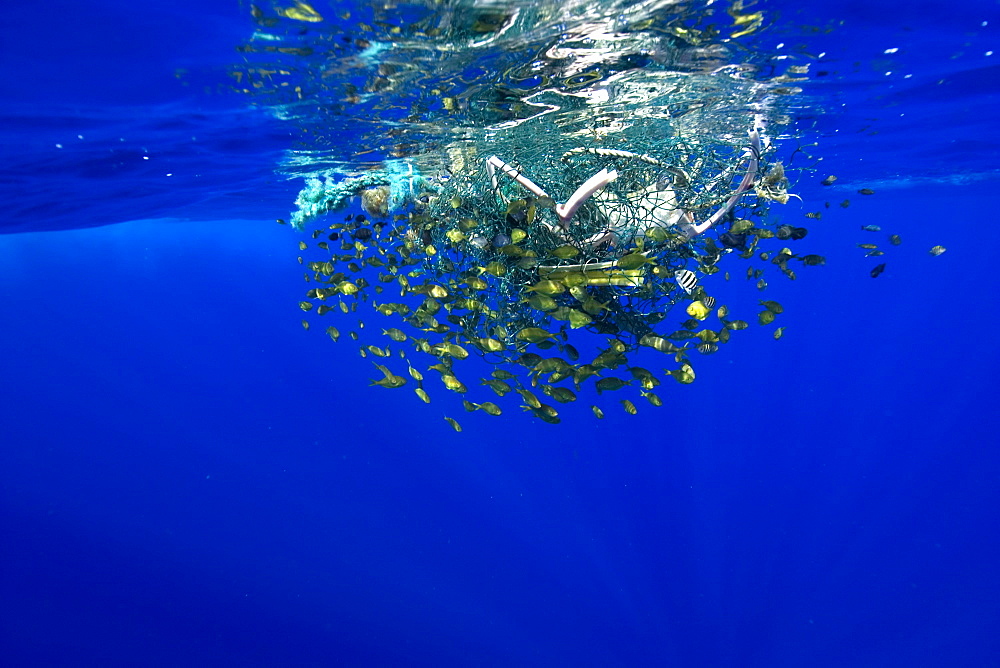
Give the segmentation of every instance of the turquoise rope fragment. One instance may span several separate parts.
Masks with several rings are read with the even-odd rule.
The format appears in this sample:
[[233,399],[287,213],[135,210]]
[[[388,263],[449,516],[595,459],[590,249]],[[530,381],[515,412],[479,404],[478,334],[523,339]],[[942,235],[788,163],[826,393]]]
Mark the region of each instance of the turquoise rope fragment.
[[410,162],[402,160],[391,160],[386,162],[383,169],[366,173],[360,176],[339,178],[337,172],[328,172],[307,178],[305,187],[300,191],[296,199],[296,209],[291,216],[291,224],[300,230],[308,223],[326,213],[344,208],[350,200],[365,189],[388,185],[390,190],[389,211],[400,211],[411,203],[423,192],[436,192],[437,188],[417,171]]

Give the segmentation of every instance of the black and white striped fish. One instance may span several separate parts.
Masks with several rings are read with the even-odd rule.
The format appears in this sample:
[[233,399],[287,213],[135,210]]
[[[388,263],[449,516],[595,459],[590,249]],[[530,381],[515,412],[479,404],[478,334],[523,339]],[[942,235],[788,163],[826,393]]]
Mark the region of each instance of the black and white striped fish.
[[697,278],[695,272],[685,269],[675,271],[675,279],[679,286],[689,294],[694,290],[697,285]]

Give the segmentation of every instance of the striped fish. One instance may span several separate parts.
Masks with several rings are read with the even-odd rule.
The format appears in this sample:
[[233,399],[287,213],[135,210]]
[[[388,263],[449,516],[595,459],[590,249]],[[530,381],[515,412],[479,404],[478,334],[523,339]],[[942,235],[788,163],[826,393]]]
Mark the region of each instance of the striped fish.
[[686,293],[690,294],[697,285],[697,278],[695,272],[685,269],[675,271],[675,279],[678,284]]

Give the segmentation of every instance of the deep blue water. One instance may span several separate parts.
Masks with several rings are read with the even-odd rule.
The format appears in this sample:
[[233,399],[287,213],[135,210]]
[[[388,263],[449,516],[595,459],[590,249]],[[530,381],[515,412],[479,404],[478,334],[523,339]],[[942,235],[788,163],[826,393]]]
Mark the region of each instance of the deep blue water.
[[[797,224],[805,211],[823,210],[807,240],[828,262],[768,289],[785,306],[783,339],[755,326],[700,363],[695,384],[663,386],[664,407],[594,420],[584,405],[554,427],[510,412],[497,420],[440,399],[425,407],[412,394],[367,387],[372,365],[350,345],[301,328],[298,235],[273,220],[286,215],[298,186],[273,175],[293,132],[216,85],[249,27],[237,3],[10,6],[11,31],[0,44],[5,76],[0,86],[0,197],[0,357],[0,661],[3,665],[692,666],[1000,666],[1000,460],[996,382],[999,369],[995,221],[999,173],[1000,4],[986,1],[945,7],[937,3],[801,3],[783,8],[790,24],[843,22],[833,33],[814,37],[832,73],[809,89],[815,106],[800,112],[836,185],[806,180],[796,190],[805,199],[777,212]],[[858,247],[869,223],[904,236],[876,280]],[[465,431],[455,434],[441,415],[458,417]],[[757,292],[741,284],[730,289],[753,299]]]

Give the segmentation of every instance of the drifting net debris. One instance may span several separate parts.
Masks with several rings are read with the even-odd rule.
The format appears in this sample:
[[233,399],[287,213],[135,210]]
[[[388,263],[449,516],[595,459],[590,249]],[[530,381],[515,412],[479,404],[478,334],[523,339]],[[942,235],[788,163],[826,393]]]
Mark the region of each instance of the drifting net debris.
[[[418,151],[409,144],[360,171],[314,168],[298,198],[292,224],[311,231],[314,243],[300,242],[310,287],[300,308],[317,316],[359,314],[358,328],[348,332],[383,375],[373,383],[394,389],[414,382],[417,396],[429,402],[425,373],[438,374],[446,389],[465,395],[471,390],[459,377],[458,361],[481,356],[492,370],[480,382],[499,397],[518,392],[526,409],[547,422],[559,422],[559,411],[537,395],[568,404],[591,382],[599,394],[632,385],[654,406],[663,403],[654,391],[661,377],[634,363],[641,356],[660,355],[666,375],[684,384],[694,381],[693,354],[711,354],[749,323],[736,318],[706,290],[704,279],[723,270],[726,256],[763,261],[793,279],[797,266],[823,264],[821,256],[796,254],[789,245],[806,236],[803,228],[780,224],[767,215],[769,204],[789,199],[783,165],[774,159],[767,126],[777,117],[775,87],[746,77],[744,65],[719,65],[719,51],[703,41],[713,33],[682,30],[673,19],[663,19],[660,30],[669,36],[673,57],[614,55],[615,67],[593,67],[593,39],[574,41],[563,35],[546,51],[553,75],[535,77],[543,83],[522,90],[470,81],[465,91],[440,85],[440,113],[456,112],[455,123]],[[409,80],[404,62],[378,65],[377,95]],[[685,71],[675,66],[680,34],[697,54],[712,53],[710,65]],[[759,324],[770,325],[783,310],[777,302],[760,300]],[[373,344],[363,318],[376,313],[389,319]],[[498,416],[503,410],[495,402],[463,400],[466,408]],[[482,25],[481,33],[502,35],[515,12]],[[433,124],[401,122],[392,132],[415,137]],[[628,44],[650,47],[647,33],[631,29]],[[750,265],[746,276],[764,290],[763,268]],[[390,368],[396,355],[406,360],[406,373]],[[753,22],[746,15],[731,13],[739,27]],[[335,341],[342,335],[332,323],[326,330]],[[628,413],[637,410],[629,398],[621,400]]]

